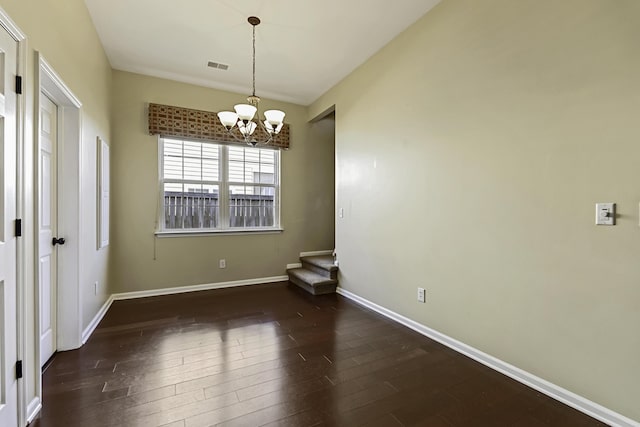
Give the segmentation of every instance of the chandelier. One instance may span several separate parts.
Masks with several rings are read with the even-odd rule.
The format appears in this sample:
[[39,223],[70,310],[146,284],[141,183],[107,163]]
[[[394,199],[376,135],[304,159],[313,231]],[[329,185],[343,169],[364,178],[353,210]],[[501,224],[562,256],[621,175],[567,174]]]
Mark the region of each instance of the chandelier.
[[[279,110],[268,110],[264,112],[265,120],[260,122],[258,111],[258,106],[260,99],[255,92],[255,71],[256,67],[255,54],[255,37],[256,27],[261,22],[258,17],[250,16],[247,21],[252,25],[253,35],[253,53],[252,57],[253,69],[253,78],[252,95],[247,98],[248,104],[238,104],[234,106],[235,112],[227,111],[222,111],[217,114],[220,121],[230,135],[235,139],[253,146],[260,144],[266,145],[273,140],[283,127],[284,112]],[[267,139],[259,142],[253,134],[259,125],[267,134]],[[239,132],[234,132],[236,126]]]

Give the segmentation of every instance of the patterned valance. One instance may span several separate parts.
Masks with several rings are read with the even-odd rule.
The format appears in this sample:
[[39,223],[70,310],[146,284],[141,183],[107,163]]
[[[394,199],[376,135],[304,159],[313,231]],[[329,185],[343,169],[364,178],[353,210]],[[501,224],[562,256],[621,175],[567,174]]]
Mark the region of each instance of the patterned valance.
[[[226,130],[219,120],[216,112],[205,111],[150,103],[148,107],[148,114],[149,134],[166,137],[182,138],[193,140],[204,140],[232,144],[245,144],[236,140],[228,134]],[[289,149],[290,132],[289,125],[285,123],[280,133],[266,146],[279,149]],[[259,125],[255,132],[257,141],[265,140],[269,137]],[[237,127],[234,131],[240,137]]]

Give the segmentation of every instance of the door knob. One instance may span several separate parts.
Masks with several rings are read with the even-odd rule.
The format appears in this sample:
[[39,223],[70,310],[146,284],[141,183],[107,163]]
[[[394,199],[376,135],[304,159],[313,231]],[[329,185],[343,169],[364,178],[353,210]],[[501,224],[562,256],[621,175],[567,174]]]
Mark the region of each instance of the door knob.
[[55,246],[56,244],[63,245],[65,244],[65,239],[63,238],[55,238],[55,236],[52,240],[52,245]]

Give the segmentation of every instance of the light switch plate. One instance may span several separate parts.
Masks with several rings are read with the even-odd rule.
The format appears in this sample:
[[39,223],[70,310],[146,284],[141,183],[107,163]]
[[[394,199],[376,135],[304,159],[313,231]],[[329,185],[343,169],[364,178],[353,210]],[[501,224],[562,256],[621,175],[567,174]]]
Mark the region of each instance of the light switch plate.
[[615,225],[615,203],[596,203],[596,225]]
[[424,288],[418,288],[418,302],[425,303],[426,299],[426,292]]

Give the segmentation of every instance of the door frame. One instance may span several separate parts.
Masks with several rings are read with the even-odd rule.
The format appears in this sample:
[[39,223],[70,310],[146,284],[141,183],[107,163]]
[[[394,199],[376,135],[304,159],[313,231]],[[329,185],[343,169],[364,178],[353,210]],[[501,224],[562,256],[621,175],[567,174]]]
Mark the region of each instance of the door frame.
[[[63,249],[58,251],[58,260],[56,308],[57,330],[56,345],[58,350],[69,350],[79,348],[82,344],[82,313],[80,279],[80,238],[81,234],[80,217],[81,196],[80,185],[82,150],[82,124],[81,103],[39,51],[35,51],[34,112],[34,152],[39,153],[41,144],[40,131],[40,106],[42,93],[49,97],[58,108],[57,151],[57,177],[58,235],[67,239]],[[40,326],[39,263],[35,261],[34,300],[35,314],[35,358],[36,396],[42,404],[42,371],[39,365],[41,351],[40,346]],[[39,194],[40,188],[39,154],[34,158],[34,194]],[[40,206],[38,198],[34,197],[35,230],[39,230],[39,214]],[[35,417],[40,406],[29,412],[29,417]],[[35,260],[39,259],[39,251],[37,241],[35,247]]]
[[[26,34],[18,27],[4,10],[0,7],[0,24],[13,38],[17,43],[17,75],[22,76],[22,94],[17,95],[16,121],[16,217],[23,220],[23,231],[27,227],[25,215],[26,197],[25,188],[26,174],[29,169],[25,167],[25,123],[26,109],[25,92],[27,45]],[[16,294],[17,298],[16,317],[17,356],[18,360],[29,361],[26,352],[26,328],[27,322],[26,315],[28,311],[25,291],[27,274],[26,261],[26,243],[23,237],[16,240]],[[26,424],[26,388],[23,380],[18,380],[18,421],[21,426]]]

